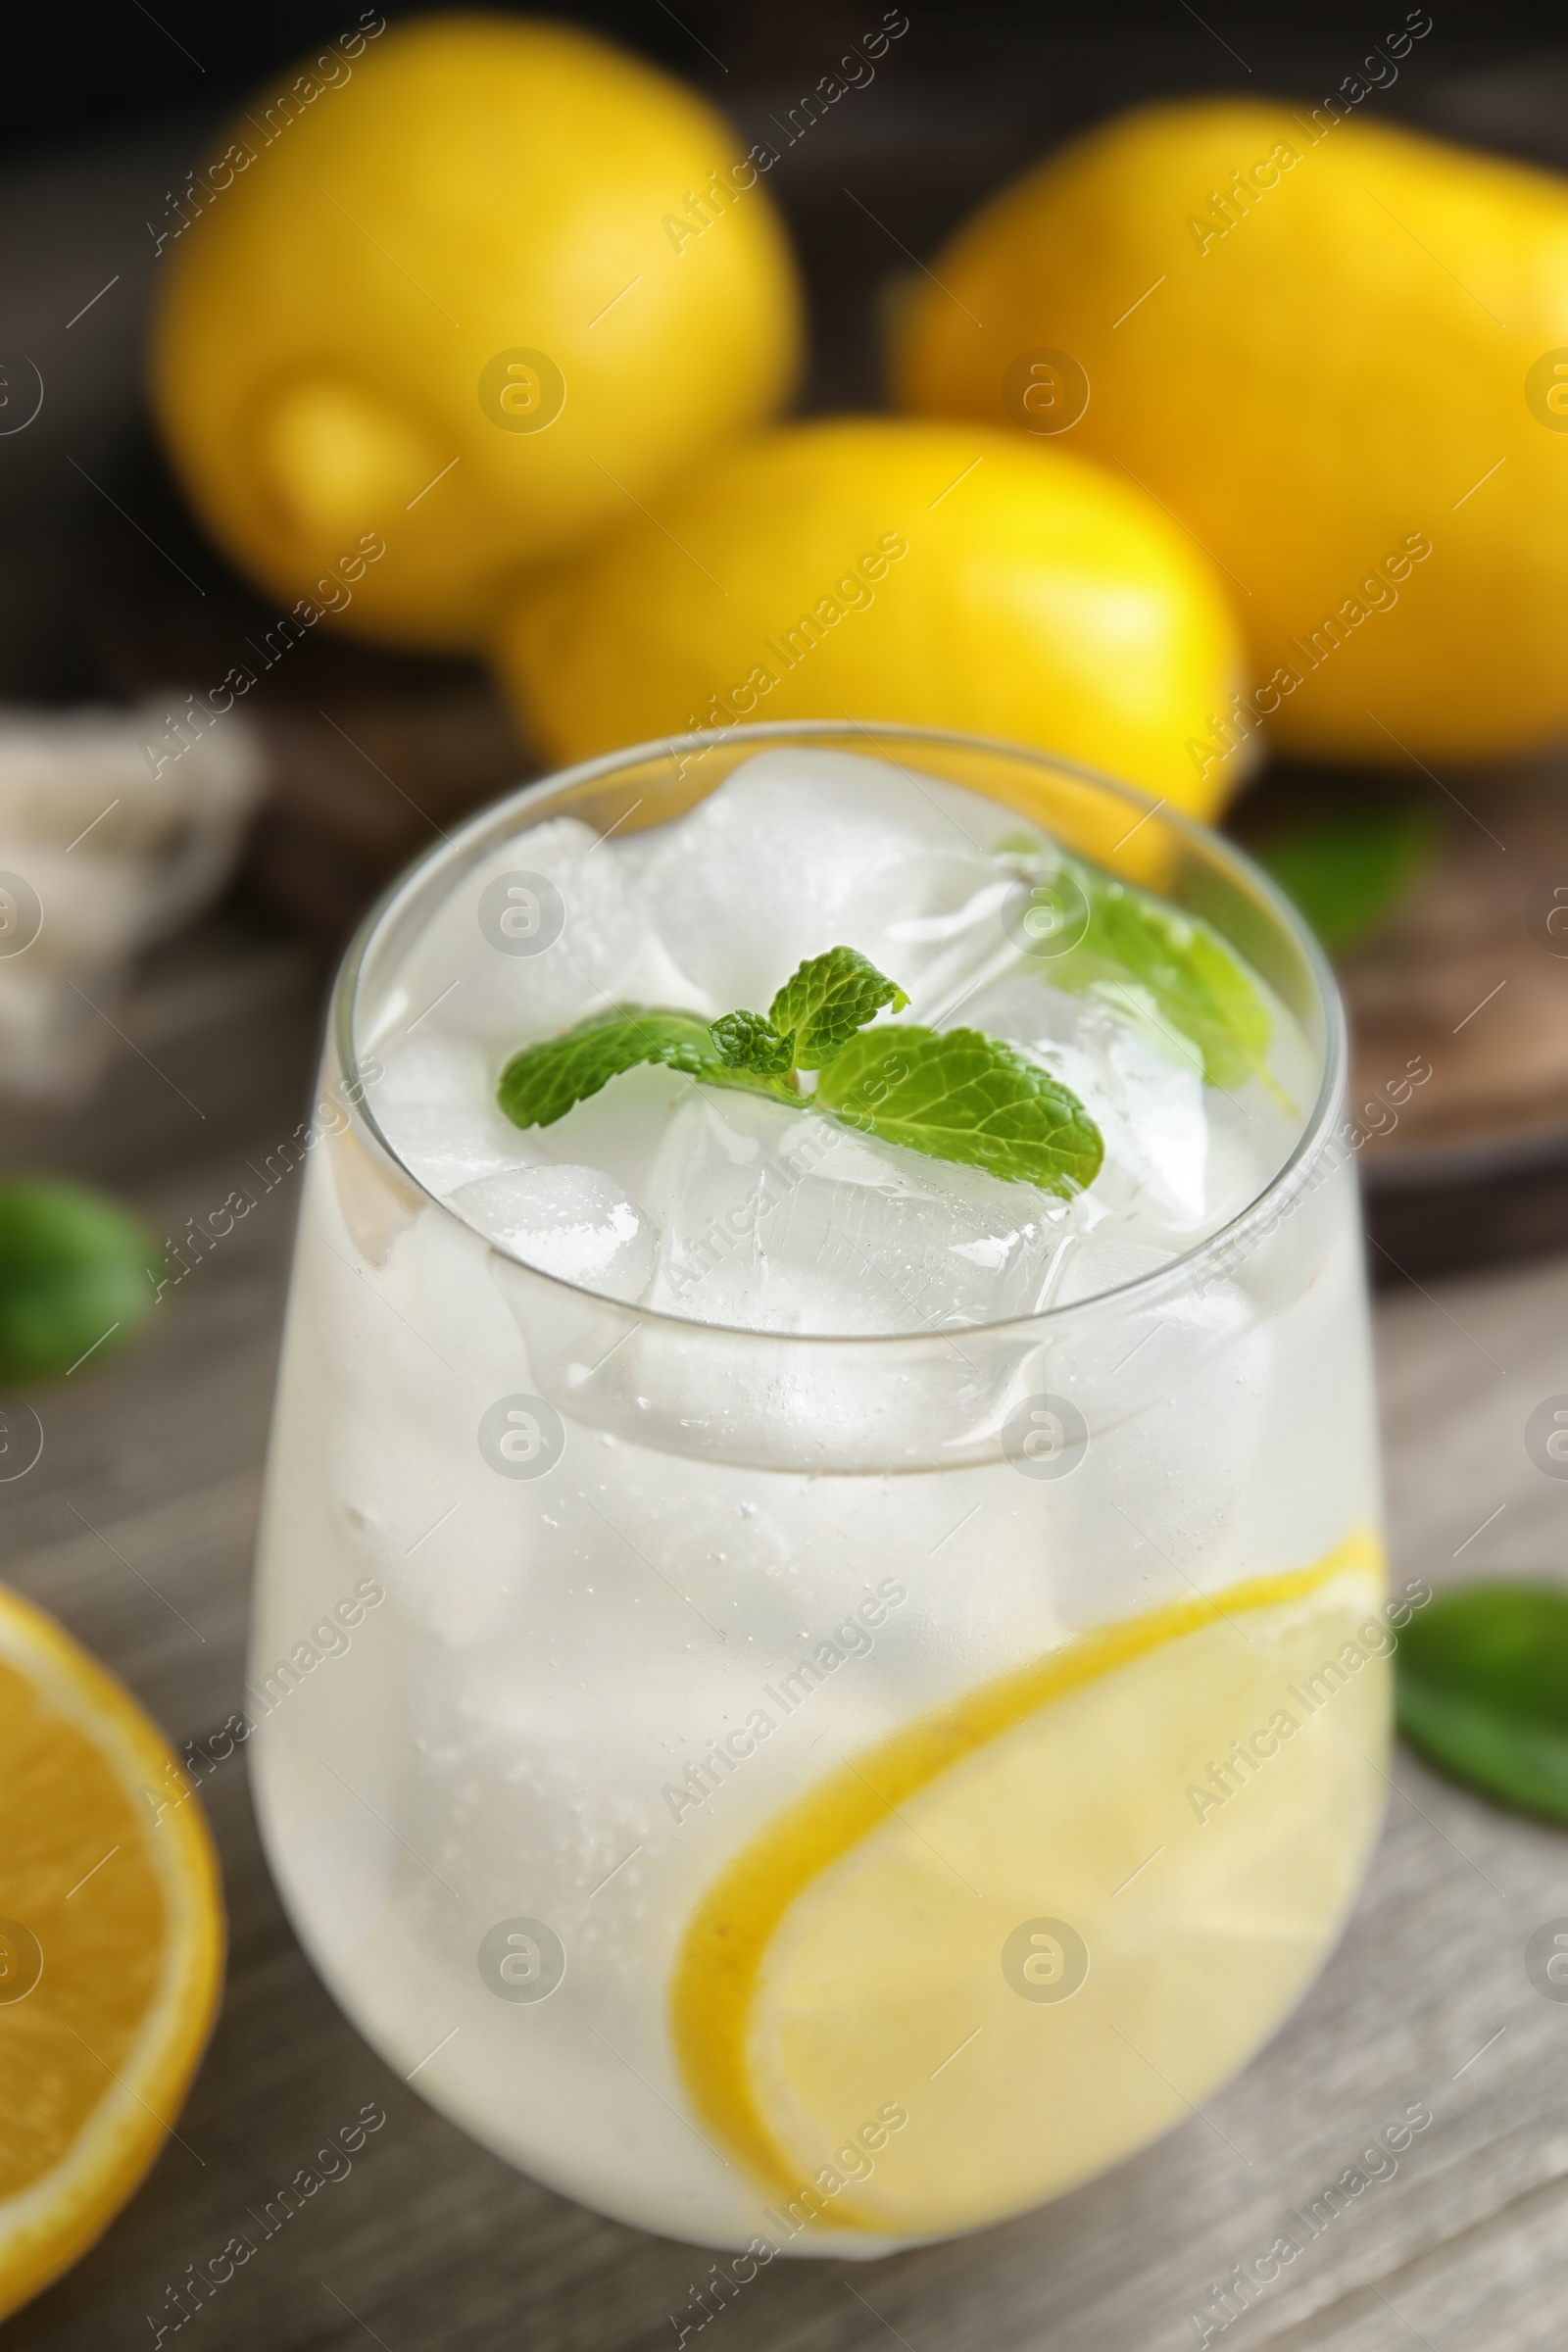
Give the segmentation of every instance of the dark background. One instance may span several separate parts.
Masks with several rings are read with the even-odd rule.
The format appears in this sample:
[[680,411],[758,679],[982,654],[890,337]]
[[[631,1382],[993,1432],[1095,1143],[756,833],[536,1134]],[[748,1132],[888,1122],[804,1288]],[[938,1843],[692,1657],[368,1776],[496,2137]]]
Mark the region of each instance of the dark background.
[[[1178,0],[1140,0],[1105,11],[1077,6],[1029,6],[1026,0],[911,0],[908,67],[960,109],[976,99],[1024,109],[1051,101],[1075,119],[1152,93],[1247,86],[1303,89],[1341,78],[1361,52],[1405,21],[1402,1],[1318,0],[1291,9],[1215,1],[1197,16]],[[351,26],[361,12],[353,0],[329,7],[301,0],[244,12],[168,0],[151,15],[131,0],[83,8],[28,8],[7,34],[7,87],[0,99],[7,151],[13,157],[189,107],[224,106],[310,44]],[[878,0],[848,6],[841,0],[685,0],[674,10],[651,0],[577,0],[577,4],[532,11],[593,27],[717,94],[729,79],[760,83],[799,74],[880,20]],[[1430,50],[1409,78],[1450,75],[1524,57],[1550,36],[1550,12],[1523,5],[1448,6],[1435,0]],[[380,11],[390,23],[415,14],[463,13],[385,2]]]

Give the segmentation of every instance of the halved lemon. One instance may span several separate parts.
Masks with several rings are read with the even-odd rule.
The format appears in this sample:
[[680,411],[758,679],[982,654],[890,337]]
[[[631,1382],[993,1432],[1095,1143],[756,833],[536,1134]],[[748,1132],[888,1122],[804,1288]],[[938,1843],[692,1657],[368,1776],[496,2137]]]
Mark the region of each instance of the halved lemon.
[[1060,2192],[1154,2137],[1232,2075],[1285,2014],[1325,1953],[1351,1901],[1381,1812],[1389,1700],[1379,1550],[1358,1537],[1315,1566],[1182,1600],[1094,1632],[916,1720],[846,1763],[782,1813],[726,1867],[692,1917],[672,1983],[672,2038],[694,2112],[770,2199],[786,2235],[808,2227],[924,2236],[974,2228]]
[[62,2273],[102,2231],[145,2176],[175,2117],[211,2028],[224,1950],[219,1867],[199,1805],[162,1737],[126,1691],[41,1611],[0,1589],[0,2319]]

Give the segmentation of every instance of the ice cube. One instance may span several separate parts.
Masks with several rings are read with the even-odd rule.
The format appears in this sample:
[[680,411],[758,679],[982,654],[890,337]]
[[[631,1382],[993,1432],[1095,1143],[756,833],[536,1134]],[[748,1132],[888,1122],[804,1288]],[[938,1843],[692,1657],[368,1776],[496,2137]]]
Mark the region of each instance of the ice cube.
[[452,1210],[502,1250],[526,1264],[605,1296],[629,1302],[642,1298],[654,1266],[657,1233],[647,1216],[612,1180],[594,1168],[567,1163],[490,1175],[461,1187],[449,1198]]
[[1130,1217],[1138,1238],[1161,1247],[1173,1241],[1188,1246],[1209,1222],[1207,1174],[1208,1122],[1200,1058],[1177,1038],[1167,1047],[1126,1023],[1099,1002],[1052,988],[1046,978],[1024,971],[980,991],[957,1012],[959,1021],[1021,1045],[1074,1092],[1099,1127],[1105,1145],[1105,1163],[1092,1190],[1095,1206]]
[[488,1058],[476,1040],[440,1033],[422,1032],[413,1037],[394,1037],[377,1054],[380,1075],[368,1081],[368,1094],[378,1114],[384,1107],[401,1103],[472,1105],[484,1102],[490,1090]]
[[577,1103],[549,1129],[524,1131],[530,1143],[538,1143],[556,1160],[599,1168],[633,1199],[653,1207],[652,1172],[662,1151],[671,1116],[691,1098],[696,1082],[688,1075],[656,1065],[642,1065],[619,1074],[600,1091]]
[[661,948],[647,901],[628,868],[590,827],[573,818],[555,818],[519,833],[495,850],[452,890],[410,954],[395,1008],[378,1043],[384,1057],[403,1021],[514,1046],[552,1036],[617,1001],[702,1006],[688,981]]
[[834,1334],[937,1331],[1024,1316],[1035,1310],[1070,1212],[1067,1204],[1037,1190],[854,1133],[832,1121],[760,1101],[698,1090],[671,1125],[651,1181],[651,1206],[662,1215],[662,1241],[648,1303],[698,1320],[758,1330]]
[[1053,1286],[1051,1304],[1064,1307],[1122,1289],[1172,1262],[1176,1252],[1127,1239],[1113,1227],[1104,1233],[1075,1231],[1064,1240],[1057,1282]]
[[1264,1190],[1288,1159],[1298,1135],[1298,1122],[1257,1083],[1251,1083],[1235,1096],[1211,1089],[1207,1098],[1209,1144],[1207,1179],[1207,1222],[1214,1231],[1242,1213]]
[[[840,944],[857,949],[911,994],[935,965],[949,966],[973,952],[967,939],[956,953],[953,937],[922,932],[922,923],[954,916],[983,892],[999,890],[998,868],[933,782],[930,793],[890,763],[846,754],[780,750],[752,758],[677,826],[629,846],[623,855],[628,872],[638,872],[667,951],[698,989],[721,1010],[743,1004],[762,1009],[803,959]],[[984,930],[987,949],[993,948],[1000,928],[993,918]]]
[[[1109,1234],[1084,1241],[1079,1267],[1068,1266],[1059,1302],[1069,1309],[1051,1333],[1039,1390],[1080,1401],[1090,1432],[1082,1468],[1060,1482],[1064,1561],[1087,1564],[1066,1574],[1062,1592],[1074,1614],[1094,1616],[1093,1579],[1118,1570],[1154,1579],[1154,1592],[1176,1591],[1163,1574],[1173,1567],[1181,1579],[1219,1556],[1241,1500],[1252,1483],[1277,1334],[1237,1283],[1221,1278],[1124,1288],[1171,1263],[1169,1255]],[[1070,1311],[1074,1298],[1099,1300],[1085,1315]],[[1249,1564],[1237,1559],[1232,1573],[1247,1573]]]
[[462,1187],[511,1171],[527,1170],[548,1162],[535,1133],[520,1132],[494,1105],[466,1105],[444,1102],[395,1102],[377,1106],[382,1130],[397,1156],[426,1190],[444,1200]]
[[[421,1637],[443,1642],[483,1641],[505,1610],[505,1570],[526,1547],[529,1516],[538,1509],[539,1489],[527,1482],[463,1472],[462,1464],[478,1460],[474,1431],[492,1400],[537,1389],[515,1322],[491,1278],[489,1254],[478,1237],[448,1215],[428,1207],[397,1235],[381,1267],[351,1263],[354,1248],[327,1194],[320,1204],[320,1241],[301,1241],[320,1258],[318,1277],[302,1296],[322,1366],[353,1364],[353,1376],[328,1397],[285,1385],[281,1411],[332,1422],[333,1545],[385,1578],[398,1614]],[[304,1554],[324,1539],[313,1526]]]
[[422,1031],[411,1038],[392,1037],[378,1051],[379,1074],[367,1082],[367,1098],[380,1129],[398,1158],[428,1191],[443,1199],[465,1184],[507,1171],[535,1167],[552,1159],[535,1131],[520,1131],[503,1114],[495,1099],[494,1065],[498,1056],[477,1040]]

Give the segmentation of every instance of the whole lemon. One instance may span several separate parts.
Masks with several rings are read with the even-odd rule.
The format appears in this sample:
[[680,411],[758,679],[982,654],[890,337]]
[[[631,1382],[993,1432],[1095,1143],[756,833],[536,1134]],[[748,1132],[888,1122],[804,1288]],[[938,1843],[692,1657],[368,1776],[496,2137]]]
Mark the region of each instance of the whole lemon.
[[433,647],[474,644],[508,577],[628,515],[710,443],[764,416],[787,392],[797,364],[799,304],[792,261],[756,163],[721,118],[662,74],[595,38],[558,24],[455,14],[341,40],[239,119],[197,216],[167,250],[152,350],[153,397],[170,453],[203,520],[237,564],[279,599],[309,599],[368,637]]
[[906,308],[894,364],[902,403],[920,413],[1069,431],[1072,446],[1117,464],[1157,497],[1225,567],[1249,641],[1249,702],[1234,723],[1193,746],[1197,764],[1233,762],[1231,744],[1261,719],[1271,739],[1298,751],[1377,761],[1494,755],[1539,744],[1568,723],[1568,183],[1356,117],[1350,76],[1336,110],[1226,102],[1154,106],[1099,128],[1003,192],[962,228]]
[[1201,815],[1215,808],[1230,778],[1200,779],[1186,754],[1186,741],[1222,711],[1238,680],[1239,639],[1222,588],[1203,554],[1132,484],[1065,451],[1035,447],[998,430],[866,418],[783,427],[722,448],[660,505],[567,572],[526,588],[505,612],[497,655],[529,734],[562,760],[698,726],[812,716],[921,723],[1021,741],[1103,769]]

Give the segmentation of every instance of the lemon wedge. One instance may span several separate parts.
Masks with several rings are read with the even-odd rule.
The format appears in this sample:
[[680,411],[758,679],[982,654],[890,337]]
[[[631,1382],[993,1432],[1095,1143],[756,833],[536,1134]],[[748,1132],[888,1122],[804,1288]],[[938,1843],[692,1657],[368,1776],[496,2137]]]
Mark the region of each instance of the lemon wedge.
[[53,2279],[97,2237],[148,2171],[176,2113],[208,2034],[218,1996],[224,1945],[218,1866],[196,1797],[177,1797],[186,1785],[162,1737],[127,1693],[41,1611],[0,1589],[0,2320]]
[[1312,1568],[1250,1581],[1098,1630],[914,1721],[850,1760],[779,1815],[724,1869],[692,1916],[672,1981],[671,2034],[690,2101],[705,2127],[773,2201],[780,2228],[930,2235],[974,2228],[1057,2194],[1147,2142],[1197,2105],[1245,2061],[1297,1998],[1344,1920],[1378,1824],[1389,1703],[1378,1546],[1358,1536]]

